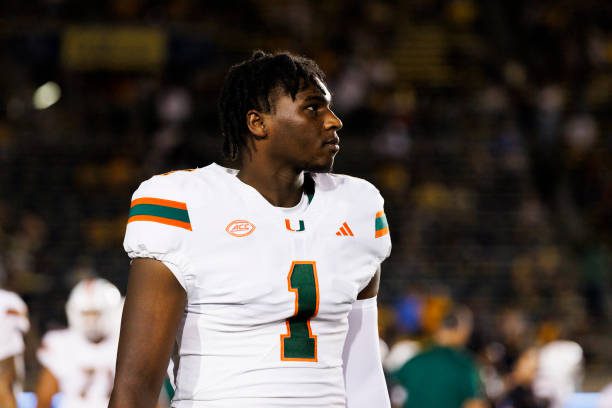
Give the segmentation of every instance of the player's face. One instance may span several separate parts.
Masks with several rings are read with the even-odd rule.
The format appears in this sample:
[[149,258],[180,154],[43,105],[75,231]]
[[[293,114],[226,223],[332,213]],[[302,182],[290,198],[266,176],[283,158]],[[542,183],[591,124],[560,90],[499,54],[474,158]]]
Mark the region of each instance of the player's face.
[[89,341],[96,343],[104,339],[105,335],[101,328],[102,322],[102,313],[98,310],[85,310],[81,312],[81,319],[83,326],[83,330],[85,335]]
[[326,172],[332,170],[335,157],[339,150],[339,139],[337,132],[342,126],[342,121],[331,111],[331,94],[323,83],[317,79],[318,86],[310,85],[297,94],[295,100],[280,90],[272,100],[273,108],[267,122],[271,144],[270,149],[273,158],[284,162],[298,171]]

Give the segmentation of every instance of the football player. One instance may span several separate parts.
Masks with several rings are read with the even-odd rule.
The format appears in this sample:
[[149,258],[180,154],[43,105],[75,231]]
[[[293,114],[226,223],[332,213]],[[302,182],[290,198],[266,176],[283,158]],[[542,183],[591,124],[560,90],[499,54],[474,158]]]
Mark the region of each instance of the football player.
[[584,377],[584,353],[582,348],[577,342],[566,340],[554,340],[542,346],[539,352],[539,359],[538,363],[539,367],[534,383],[534,390],[537,396],[546,399],[550,401],[550,408],[561,408],[565,406],[567,401],[575,392],[579,391]]
[[66,305],[68,329],[50,331],[43,338],[42,343],[37,355],[42,367],[40,372],[36,389],[38,408],[47,408],[51,406],[52,396],[62,391],[61,408],[106,408],[108,403],[114,376],[118,337],[116,320],[120,319],[121,296],[119,291],[113,284],[103,279],[93,278],[81,281],[72,289]]
[[132,261],[123,318],[115,383],[110,408],[152,407],[157,397],[170,354],[173,358],[176,389],[171,407],[265,407],[388,408],[390,404],[380,358],[376,304],[381,262],[389,255],[391,243],[381,195],[375,187],[362,179],[330,173],[339,148],[341,122],[331,109],[331,97],[322,72],[314,61],[285,52],[270,54],[257,50],[250,59],[231,68],[221,91],[219,103],[225,153],[240,168],[236,172],[214,164],[202,168],[157,176],[143,183],[134,194],[124,244]]
[[16,390],[23,375],[23,359],[24,345],[23,336],[29,329],[28,309],[26,305],[20,297],[15,293],[0,289],[0,407],[16,408]]

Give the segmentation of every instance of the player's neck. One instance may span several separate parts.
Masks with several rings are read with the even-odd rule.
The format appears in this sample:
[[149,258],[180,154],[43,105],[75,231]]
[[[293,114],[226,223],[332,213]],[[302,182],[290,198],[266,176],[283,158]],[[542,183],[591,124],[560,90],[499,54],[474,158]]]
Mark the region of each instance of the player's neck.
[[302,198],[304,182],[304,173],[296,171],[290,168],[281,166],[261,165],[254,161],[248,161],[243,163],[237,177],[243,182],[258,190],[261,195],[274,206],[281,207],[292,207],[298,204]]

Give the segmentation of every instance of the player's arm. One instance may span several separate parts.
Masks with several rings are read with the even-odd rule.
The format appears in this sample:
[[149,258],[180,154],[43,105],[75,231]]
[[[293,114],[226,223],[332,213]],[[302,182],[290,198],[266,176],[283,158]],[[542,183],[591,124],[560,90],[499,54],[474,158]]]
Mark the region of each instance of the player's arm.
[[47,368],[43,366],[40,371],[39,374],[36,387],[37,408],[51,408],[52,399],[55,394],[59,392],[59,385],[57,380],[55,376]]
[[0,407],[16,408],[16,402],[13,390],[13,386],[16,379],[16,375],[14,357],[12,356],[0,361]]
[[121,326],[116,373],[109,408],[123,408],[154,407],[157,401],[177,332],[186,304],[186,292],[169,269],[159,260],[139,258],[132,261]]
[[357,299],[348,315],[348,322],[349,326],[343,352],[343,364],[347,401],[347,408],[390,407],[390,403],[382,366],[380,354],[377,321],[377,311],[376,296],[378,292],[380,277],[380,267],[369,283],[358,295]]
[[368,284],[358,295],[356,300],[362,300],[376,297],[378,293],[380,282],[380,275],[381,271],[380,266]]

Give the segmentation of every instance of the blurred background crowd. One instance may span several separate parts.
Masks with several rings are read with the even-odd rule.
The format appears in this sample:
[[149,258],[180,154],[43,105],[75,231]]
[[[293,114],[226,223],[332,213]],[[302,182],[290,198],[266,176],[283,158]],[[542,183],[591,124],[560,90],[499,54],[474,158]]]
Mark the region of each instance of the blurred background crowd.
[[[253,49],[288,50],[314,58],[327,74],[335,110],[344,122],[335,170],[373,181],[383,193],[394,246],[391,258],[384,265],[379,299],[381,336],[390,352],[389,371],[397,368],[440,328],[448,311],[459,304],[473,313],[473,330],[465,346],[478,365],[489,400],[498,401],[508,390],[508,378],[523,353],[557,340],[572,340],[581,347],[583,370],[578,376],[581,390],[598,391],[612,378],[612,3],[604,0],[524,1],[444,0],[305,1],[255,0],[240,2],[180,0],[115,0],[97,3],[68,0],[0,1],[0,279],[2,286],[20,294],[29,306],[32,328],[27,336],[27,388],[33,383],[38,366],[34,354],[42,333],[65,324],[64,304],[69,291],[80,278],[95,275],[109,279],[125,293],[128,260],[121,247],[131,194],[143,179],[173,169],[200,167],[221,159],[215,102],[224,73],[231,64],[248,56]],[[396,345],[409,345],[398,353]]]

